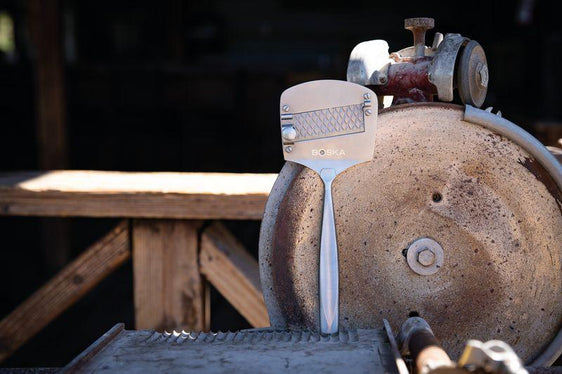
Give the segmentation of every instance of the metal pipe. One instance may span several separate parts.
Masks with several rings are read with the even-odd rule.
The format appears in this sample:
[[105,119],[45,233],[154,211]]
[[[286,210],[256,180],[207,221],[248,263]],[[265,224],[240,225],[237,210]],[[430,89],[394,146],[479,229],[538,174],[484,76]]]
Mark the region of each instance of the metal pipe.
[[418,374],[424,374],[429,372],[434,369],[441,367],[452,367],[454,366],[448,355],[440,345],[427,322],[422,317],[412,317],[405,321],[401,328],[399,338],[403,353],[409,353],[413,360]]
[[412,31],[414,40],[415,54],[416,57],[425,57],[425,37],[426,31],[434,27],[434,19],[430,18],[409,18],[404,20],[404,25],[405,29]]

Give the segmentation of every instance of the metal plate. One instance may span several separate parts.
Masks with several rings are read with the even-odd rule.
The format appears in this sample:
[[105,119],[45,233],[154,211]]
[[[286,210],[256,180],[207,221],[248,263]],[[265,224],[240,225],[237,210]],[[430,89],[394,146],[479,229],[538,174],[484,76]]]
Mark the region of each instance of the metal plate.
[[468,38],[463,37],[459,34],[450,34],[445,35],[444,39],[441,43],[429,68],[428,75],[429,81],[436,87],[439,100],[447,102],[453,101],[454,97],[454,80],[455,64],[459,50],[463,44],[467,42]]
[[[380,327],[382,318],[387,318],[394,329],[412,312],[416,312],[429,322],[453,358],[457,359],[465,342],[470,338],[483,340],[500,339],[511,345],[524,360],[532,360],[554,339],[562,323],[562,291],[561,252],[562,234],[561,191],[541,164],[518,144],[483,127],[463,120],[464,107],[446,104],[420,104],[395,107],[380,113],[375,136],[377,140],[373,161],[350,168],[334,181],[333,189],[340,260],[340,325],[345,328],[363,328]],[[323,183],[315,172],[289,162],[284,167],[272,191],[265,212],[260,239],[260,268],[264,293],[273,326],[316,328],[318,323],[318,257],[323,191]],[[445,260],[441,269],[433,275],[419,275],[411,270],[402,252],[415,240],[423,237],[433,238],[442,246]],[[443,197],[437,202],[431,197],[437,192]]]
[[152,331],[129,331],[120,329],[107,339],[105,335],[63,369],[63,373],[221,373],[306,373],[311,372],[334,373],[398,373],[387,337],[384,330],[358,330],[343,332],[337,335],[325,336],[309,331],[287,331],[256,329],[233,332],[187,332],[159,333]]
[[[373,142],[377,116],[377,98],[373,91],[363,86],[345,81],[329,80],[319,80],[300,84],[289,88],[282,93],[280,100],[280,110],[281,128],[284,156],[285,160],[297,162],[311,168],[319,173],[324,168],[335,169],[336,174],[355,164],[370,160],[372,156],[374,147]],[[295,130],[292,137],[288,140],[284,135],[287,129]]]

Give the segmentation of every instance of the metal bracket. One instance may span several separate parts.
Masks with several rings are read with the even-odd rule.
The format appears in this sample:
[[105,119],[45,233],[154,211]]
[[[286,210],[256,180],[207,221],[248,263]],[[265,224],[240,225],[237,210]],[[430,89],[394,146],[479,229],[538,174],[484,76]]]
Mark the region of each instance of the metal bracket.
[[464,43],[469,41],[469,39],[458,34],[450,33],[445,35],[444,39],[440,44],[438,49],[428,70],[428,79],[437,89],[438,97],[440,101],[450,102],[454,99],[453,90],[454,87],[453,82],[455,67],[455,62],[460,49]]

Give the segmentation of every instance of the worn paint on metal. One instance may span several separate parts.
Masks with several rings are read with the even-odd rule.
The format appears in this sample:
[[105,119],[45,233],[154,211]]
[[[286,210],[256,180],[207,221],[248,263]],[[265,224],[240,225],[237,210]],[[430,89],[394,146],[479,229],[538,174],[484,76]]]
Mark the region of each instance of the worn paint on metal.
[[555,182],[550,174],[546,171],[542,165],[532,158],[526,158],[519,162],[536,177],[539,181],[543,183],[546,188],[552,196],[556,201],[562,215],[562,193]]
[[[333,194],[340,258],[340,325],[344,328],[380,327],[382,318],[387,318],[395,330],[410,312],[416,312],[434,326],[436,335],[453,358],[457,359],[467,339],[501,339],[510,344],[523,359],[529,360],[553,339],[562,324],[562,275],[561,268],[562,218],[558,197],[544,176],[530,160],[531,156],[515,143],[480,126],[463,121],[463,107],[448,104],[427,103],[398,106],[381,112],[376,131],[376,143],[373,161],[350,168],[333,182]],[[260,261],[264,293],[273,326],[290,324],[294,326],[315,327],[318,313],[318,252],[323,192],[322,181],[313,171],[287,163],[281,172],[266,208],[260,240]],[[444,251],[444,267],[433,276],[420,276],[410,269],[401,251],[418,237],[430,237],[440,243]],[[438,203],[431,198],[436,191],[443,197]]]
[[394,103],[407,102],[429,102],[433,101],[433,96],[437,94],[436,87],[429,82],[428,73],[429,66],[433,57],[419,57],[417,58],[402,58],[399,63],[391,64],[388,69],[388,83],[384,85],[370,86],[379,95],[390,95],[395,96]]

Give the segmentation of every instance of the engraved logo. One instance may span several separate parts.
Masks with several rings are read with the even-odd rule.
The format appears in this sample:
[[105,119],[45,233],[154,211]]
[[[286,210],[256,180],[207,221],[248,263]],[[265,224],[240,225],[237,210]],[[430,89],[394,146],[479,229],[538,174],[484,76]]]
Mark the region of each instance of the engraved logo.
[[337,156],[337,157],[341,156],[345,156],[345,151],[342,149],[312,149],[312,155],[315,156],[325,156],[330,157]]

